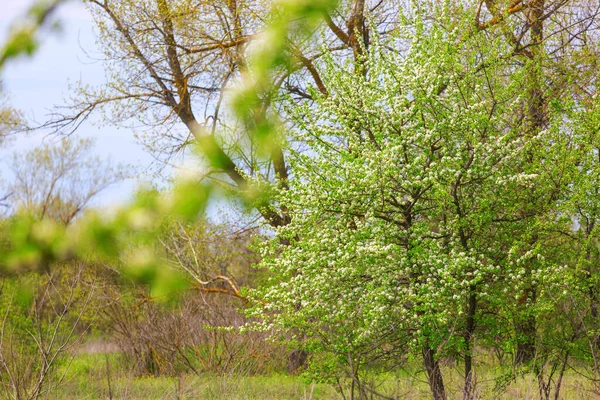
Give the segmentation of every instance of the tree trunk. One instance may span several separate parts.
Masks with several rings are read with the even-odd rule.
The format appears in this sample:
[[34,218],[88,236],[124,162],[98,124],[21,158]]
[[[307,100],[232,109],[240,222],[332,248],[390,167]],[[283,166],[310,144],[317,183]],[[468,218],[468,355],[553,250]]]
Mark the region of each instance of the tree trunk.
[[[517,349],[515,357],[515,365],[525,365],[534,360],[536,348],[536,320],[535,315],[531,315],[526,311],[526,315],[522,318],[518,317],[516,325],[517,343]],[[519,305],[523,310],[528,307],[527,303],[535,304],[536,298],[536,288],[531,286],[525,290],[525,292],[519,301]]]
[[304,350],[295,349],[291,351],[288,357],[288,373],[293,374],[300,370],[306,363],[308,357],[308,353]]
[[517,350],[515,358],[515,365],[525,365],[533,361],[535,354],[535,347],[536,322],[534,316],[529,316],[525,320],[518,323],[517,326],[517,334],[519,337],[519,341],[517,345]]
[[475,327],[475,316],[477,305],[476,288],[472,285],[470,288],[468,297],[466,314],[467,316],[464,335],[465,355],[465,378],[463,396],[463,400],[471,400],[473,397],[473,393],[475,388],[474,381],[473,361],[472,352],[472,343]]
[[[596,328],[599,321],[600,313],[599,314],[600,309],[598,295],[598,290],[596,286],[593,281],[593,274],[591,262],[591,251],[589,248],[586,252],[585,258],[587,263],[586,274],[586,279],[588,283],[588,293],[590,304],[590,314],[592,318],[592,325]],[[597,352],[600,350],[600,335],[595,335],[592,340],[592,343],[594,347],[594,351]],[[589,237],[591,228],[587,228],[586,236]]]
[[422,352],[425,366],[432,395],[433,400],[447,400],[443,379],[438,360],[435,357],[435,350],[431,348],[429,341],[427,340],[423,345]]
[[[530,42],[531,48],[528,65],[528,76],[530,80],[528,94],[528,116],[531,136],[542,130],[546,122],[546,101],[543,95],[543,76],[542,65],[544,30],[544,20],[545,0],[532,0],[528,5],[527,17],[530,28]],[[516,332],[519,338],[515,360],[517,365],[525,365],[534,359],[536,347],[536,321],[535,316],[528,313],[524,319],[519,318],[517,321]],[[522,297],[520,303],[526,307],[529,299],[535,305],[537,288],[533,285],[528,285]],[[526,279],[530,280],[530,270],[528,270]],[[538,240],[536,236],[531,242],[534,243]]]

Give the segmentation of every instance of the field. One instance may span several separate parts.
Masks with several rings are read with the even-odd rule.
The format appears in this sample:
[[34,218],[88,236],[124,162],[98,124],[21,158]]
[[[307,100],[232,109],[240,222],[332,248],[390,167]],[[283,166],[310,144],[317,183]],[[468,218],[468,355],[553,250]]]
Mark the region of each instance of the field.
[[[175,377],[135,376],[126,370],[120,353],[80,354],[74,357],[69,365],[60,366],[66,374],[62,384],[46,395],[46,398],[76,399],[153,399],[278,400],[339,399],[343,398],[334,386],[322,383],[310,383],[301,376],[291,376],[284,373],[265,376],[220,376],[207,374],[199,376],[186,374]],[[372,378],[378,391],[396,399],[429,399],[431,395],[423,372],[416,370],[410,371],[404,370],[391,374],[379,374]],[[479,399],[539,399],[537,383],[532,375],[527,375],[509,383],[504,390],[497,390],[497,376],[501,375],[496,367],[480,372],[477,381]],[[570,372],[565,375],[560,399],[572,400],[596,399],[600,397],[594,394],[588,382],[582,377]],[[446,366],[444,370],[450,399],[462,399],[462,379],[457,369]]]

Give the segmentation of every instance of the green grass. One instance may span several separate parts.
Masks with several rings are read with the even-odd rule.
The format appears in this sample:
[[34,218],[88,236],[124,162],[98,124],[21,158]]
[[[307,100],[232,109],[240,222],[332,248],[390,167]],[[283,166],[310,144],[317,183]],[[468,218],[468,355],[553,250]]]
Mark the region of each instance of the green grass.
[[[75,356],[68,367],[67,377],[63,384],[47,395],[47,399],[110,399],[106,369],[107,357],[111,372],[111,393],[113,399],[154,399],[265,400],[340,399],[334,387],[324,384],[307,383],[301,377],[278,374],[266,376],[248,376],[182,375],[178,377],[136,377],[127,371],[120,355],[116,353],[106,354],[84,354]],[[430,399],[430,394],[425,375],[418,370],[410,371],[403,370],[396,373],[378,374],[372,378],[373,385],[378,391],[402,400]],[[490,366],[488,371],[478,371],[477,382],[479,398],[497,400],[520,399],[538,399],[537,383],[532,375],[527,375],[510,384],[501,392],[495,391],[496,377],[503,373],[498,366]],[[566,400],[598,399],[591,391],[590,384],[582,377],[571,372],[565,375],[560,398]],[[459,369],[451,367],[444,367],[444,376],[449,399],[461,399],[463,381]],[[62,365],[61,370],[67,370],[67,365]]]
[[[256,376],[247,377],[243,376],[183,375],[176,377],[137,377],[123,369],[120,354],[113,353],[108,356],[111,373],[111,392],[113,399],[227,399],[235,400],[256,399],[264,400],[311,399],[337,399],[336,391],[330,386],[323,384],[310,384],[303,381],[300,377],[284,375]],[[58,399],[109,399],[109,393],[105,354],[86,354],[76,356],[69,365],[66,379],[61,386],[48,394],[47,398]],[[66,370],[68,365],[62,365],[61,369]]]

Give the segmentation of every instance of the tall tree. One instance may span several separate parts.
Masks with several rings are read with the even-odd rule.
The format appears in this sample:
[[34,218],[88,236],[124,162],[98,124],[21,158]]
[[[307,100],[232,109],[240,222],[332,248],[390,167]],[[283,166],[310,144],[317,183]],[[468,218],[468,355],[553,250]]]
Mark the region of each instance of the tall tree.
[[46,144],[25,153],[19,153],[14,156],[12,166],[14,177],[9,186],[9,190],[12,194],[11,202],[16,209],[22,208],[37,219],[50,218],[65,225],[70,223],[104,190],[121,179],[121,173],[99,158],[90,155],[92,140],[83,140],[63,139],[58,145]]
[[[571,98],[578,102],[585,102],[595,92],[594,83],[597,77],[598,35],[600,27],[600,4],[596,1],[538,0],[525,1],[517,0],[511,1],[481,0],[477,8],[475,22],[477,29],[487,31],[492,35],[503,35],[512,52],[505,55],[515,59],[517,66],[525,70],[528,78],[524,83],[528,89],[524,102],[522,118],[527,122],[522,131],[525,138],[548,128],[550,100],[564,97]],[[523,307],[523,313],[515,322],[518,343],[515,358],[516,364],[528,364],[535,356],[536,320],[525,304],[535,304],[538,290],[535,284],[531,284],[522,293],[521,300]],[[522,204],[521,218],[528,218],[537,213],[544,214],[554,199],[555,189],[544,194],[532,189]],[[529,242],[531,247],[539,246],[537,234],[523,239]],[[536,269],[536,262],[532,259],[529,271]],[[528,162],[536,164],[533,155]],[[523,165],[524,171],[530,167]]]
[[[369,40],[369,28],[365,16],[370,15],[381,36],[393,30],[396,22],[393,16],[398,7],[384,2],[344,1],[339,7],[323,15],[326,23],[308,38],[289,35],[287,50],[291,63],[273,74],[276,92],[258,100],[251,112],[251,121],[232,121],[232,114],[225,109],[227,94],[244,78],[251,53],[249,42],[258,37],[269,19],[277,19],[278,5],[256,1],[224,0],[220,1],[186,0],[169,1],[163,0],[125,1],[94,0],[88,3],[96,24],[100,44],[105,56],[109,79],[107,85],[95,89],[84,86],[73,97],[72,114],[59,115],[47,124],[60,129],[75,128],[95,110],[104,108],[111,123],[124,123],[133,119],[138,126],[140,121],[149,129],[139,133],[140,140],[164,162],[181,153],[188,143],[198,142],[212,161],[216,172],[225,174],[227,182],[242,192],[255,182],[285,187],[290,173],[284,149],[285,136],[272,141],[265,159],[255,136],[248,134],[248,124],[255,126],[268,117],[269,109],[277,109],[277,93],[289,93],[300,98],[310,98],[306,85],[313,83],[322,94],[330,90],[323,85],[319,64],[323,46],[338,53],[341,58],[359,60],[364,46]],[[262,198],[254,204],[263,218],[272,226],[281,226],[289,221],[286,211]]]
[[[434,400],[447,398],[438,357],[458,353],[465,359],[465,398],[474,394],[473,339],[479,327],[480,337],[495,329],[497,321],[479,322],[480,310],[499,302],[505,295],[496,283],[503,278],[494,255],[505,251],[505,242],[496,240],[498,231],[510,242],[515,210],[506,207],[520,202],[521,190],[543,185],[551,174],[518,170],[530,154],[538,155],[540,144],[552,143],[551,132],[538,132],[525,140],[521,134],[522,125],[511,125],[515,109],[520,107],[525,70],[511,68],[501,54],[507,49],[502,37],[490,41],[484,34],[460,35],[467,13],[458,22],[442,14],[436,26],[419,16],[403,29],[401,35],[374,45],[364,62],[371,68],[368,74],[355,74],[347,63],[340,66],[334,56],[329,56],[324,82],[335,90],[302,107],[291,105],[299,124],[295,139],[308,145],[311,150],[294,152],[291,161],[295,174],[289,189],[281,193],[281,200],[292,214],[291,224],[278,230],[278,237],[265,248],[263,265],[274,273],[273,286],[260,293],[259,313],[276,330],[298,329],[306,336],[294,335],[303,345],[330,353],[347,369],[353,385],[367,391],[358,376],[361,364],[382,357],[377,350],[390,345],[393,354],[417,350],[422,358]],[[513,260],[503,262],[507,272],[521,267]],[[397,43],[410,43],[409,49],[401,52]],[[443,22],[457,25],[449,31]]]

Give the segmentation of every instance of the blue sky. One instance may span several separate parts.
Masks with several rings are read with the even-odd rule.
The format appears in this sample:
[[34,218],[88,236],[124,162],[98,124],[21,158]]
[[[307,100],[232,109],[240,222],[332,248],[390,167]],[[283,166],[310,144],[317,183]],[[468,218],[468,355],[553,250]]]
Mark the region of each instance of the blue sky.
[[[80,80],[90,85],[101,85],[104,81],[104,68],[100,62],[93,62],[87,54],[99,53],[95,43],[92,20],[81,1],[71,1],[61,8],[56,16],[61,22],[62,30],[54,33],[45,32],[41,47],[33,57],[19,59],[7,65],[0,76],[3,90],[8,96],[9,103],[23,112],[28,120],[43,122],[53,106],[64,104],[69,95],[68,86]],[[152,163],[152,157],[144,151],[141,145],[137,144],[132,131],[108,126],[94,126],[98,119],[94,116],[84,123],[75,134],[81,137],[92,137],[96,139],[95,154],[114,163],[122,163],[145,169]],[[35,134],[20,135],[7,145],[0,149],[0,161],[5,179],[8,175],[6,163],[13,153],[30,149],[46,141],[58,141],[57,137],[40,132]],[[0,0],[0,44],[5,38],[11,23],[18,17],[23,15],[32,1],[28,0]],[[138,183],[132,179],[107,189],[96,201],[96,205],[106,206],[125,201],[135,189]]]

